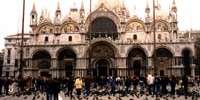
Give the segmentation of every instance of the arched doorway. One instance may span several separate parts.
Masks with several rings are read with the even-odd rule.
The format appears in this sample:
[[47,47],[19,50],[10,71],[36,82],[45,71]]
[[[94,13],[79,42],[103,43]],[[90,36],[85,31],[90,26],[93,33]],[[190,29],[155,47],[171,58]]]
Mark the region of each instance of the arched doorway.
[[107,60],[103,59],[100,59],[102,60],[98,60],[95,64],[95,67],[97,71],[97,76],[102,77],[107,77],[109,74],[109,68],[110,64]]
[[95,18],[97,19],[93,20],[89,27],[89,33],[91,33],[91,38],[106,37],[113,38],[111,39],[116,39],[118,37],[117,30],[117,26],[110,18],[104,17],[98,17],[100,18]]
[[134,75],[139,77],[140,76],[145,76],[146,74],[146,73],[147,57],[145,53],[142,49],[138,48],[133,48],[129,53],[127,59],[128,71],[127,71],[129,76]]
[[40,76],[45,77],[49,77],[50,75],[49,70],[51,66],[51,58],[50,54],[46,51],[44,50],[40,50],[42,51],[38,51],[33,55],[32,59],[33,61],[33,67],[38,68],[39,68]]
[[65,70],[64,71],[64,73],[63,73],[62,72],[63,71],[60,71],[60,76],[64,77],[63,76],[63,74],[64,74],[65,74],[65,77],[69,77],[73,76],[74,73],[73,72],[76,65],[76,55],[73,50],[72,50],[68,48],[60,50],[59,54],[58,52],[58,58],[57,56],[58,61],[58,65],[60,69],[60,70]]
[[104,42],[100,41],[102,42],[95,43],[91,48],[91,52],[89,53],[92,64],[92,69],[93,69],[92,73],[94,77],[106,76],[111,75],[111,76],[115,76],[117,75],[117,71],[114,64],[115,58],[115,53],[114,49],[111,44]]
[[172,61],[173,55],[168,49],[164,48],[158,48],[154,53],[153,58],[155,55],[155,64],[156,64],[154,69],[155,71],[157,70],[156,74],[157,74],[161,76],[167,75],[171,75],[173,74],[172,71]]
[[190,67],[192,59],[192,55],[190,49],[186,48],[182,50],[182,63],[184,67],[184,74],[187,75],[191,75],[191,65]]

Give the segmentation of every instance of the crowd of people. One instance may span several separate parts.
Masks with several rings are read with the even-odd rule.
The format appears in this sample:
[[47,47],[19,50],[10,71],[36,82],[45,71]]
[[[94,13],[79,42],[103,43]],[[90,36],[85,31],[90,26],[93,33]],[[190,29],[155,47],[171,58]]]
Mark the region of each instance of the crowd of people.
[[62,91],[66,97],[67,96],[68,96],[72,98],[75,96],[78,98],[85,97],[93,95],[101,96],[106,95],[113,95],[119,94],[122,96],[133,95],[137,96],[144,95],[152,95],[157,96],[172,95],[170,96],[178,95],[191,96],[194,91],[190,91],[191,87],[199,87],[200,83],[200,78],[196,78],[185,76],[181,78],[180,78],[173,76],[169,77],[163,76],[154,76],[150,74],[145,77],[139,77],[135,76],[131,77],[116,77],[108,76],[106,77],[102,76],[97,78],[85,77],[68,77],[64,79],[54,79],[46,77],[33,78],[29,77],[22,79],[17,79],[19,80],[7,78],[0,78],[0,94],[1,96],[8,95],[22,95],[27,94],[31,95],[32,94],[36,96],[37,92],[44,93],[46,94],[47,100],[58,100],[58,94]]

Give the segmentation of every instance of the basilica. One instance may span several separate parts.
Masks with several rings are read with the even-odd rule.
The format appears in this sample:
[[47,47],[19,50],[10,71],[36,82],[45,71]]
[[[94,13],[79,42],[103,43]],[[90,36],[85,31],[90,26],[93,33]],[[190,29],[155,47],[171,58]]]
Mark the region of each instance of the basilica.
[[[189,32],[181,32],[178,27],[176,0],[172,2],[168,12],[162,11],[161,6],[158,1],[155,4],[155,16],[152,15],[153,10],[147,2],[146,7],[144,10],[145,14],[142,19],[135,15],[131,15],[125,4],[122,0],[99,0],[99,1],[95,8],[87,14],[83,1],[80,8],[72,7],[67,15],[63,14],[60,8],[60,4],[58,2],[54,18],[49,17],[44,10],[39,16],[34,3],[30,16],[30,25],[31,31],[24,34],[23,57],[23,77],[32,76],[30,77],[50,76],[53,78],[63,78],[71,76],[79,76],[83,77],[89,75],[92,77],[107,76],[145,76],[148,74],[164,75],[169,76],[173,75],[178,76],[182,76],[187,73],[195,77],[195,65],[194,61],[195,51],[195,35],[193,35]],[[17,77],[19,73],[20,57],[20,49],[21,33],[8,36],[5,39],[4,59],[2,76],[13,77]]]

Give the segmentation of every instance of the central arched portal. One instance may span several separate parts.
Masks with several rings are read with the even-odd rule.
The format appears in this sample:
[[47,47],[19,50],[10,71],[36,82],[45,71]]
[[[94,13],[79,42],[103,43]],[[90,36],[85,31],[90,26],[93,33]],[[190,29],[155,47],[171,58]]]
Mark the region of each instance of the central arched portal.
[[106,42],[101,41],[101,42],[96,43],[92,45],[91,50],[91,52],[89,54],[91,62],[92,66],[91,64],[93,71],[92,69],[92,73],[93,77],[99,77],[104,76],[102,77],[111,76],[115,76],[117,75],[117,71],[115,67],[115,48],[110,44]]

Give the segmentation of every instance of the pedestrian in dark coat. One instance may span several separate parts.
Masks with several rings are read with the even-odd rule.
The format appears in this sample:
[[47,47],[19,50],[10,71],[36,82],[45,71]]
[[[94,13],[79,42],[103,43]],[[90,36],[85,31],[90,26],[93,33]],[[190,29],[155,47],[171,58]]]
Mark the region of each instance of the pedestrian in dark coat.
[[68,90],[67,94],[68,96],[72,96],[72,94],[74,86],[74,82],[72,77],[69,77],[68,82]]
[[176,80],[175,76],[172,76],[170,81],[171,87],[171,95],[175,95],[176,82]]
[[86,77],[85,80],[85,85],[86,95],[87,97],[90,93],[90,89],[91,81],[89,77]]
[[182,80],[184,88],[184,93],[186,97],[188,94],[188,77],[185,75]]

